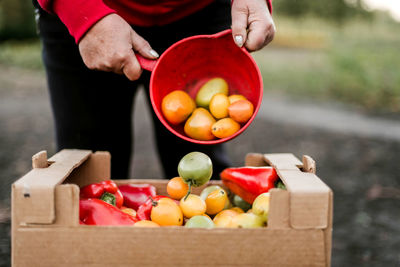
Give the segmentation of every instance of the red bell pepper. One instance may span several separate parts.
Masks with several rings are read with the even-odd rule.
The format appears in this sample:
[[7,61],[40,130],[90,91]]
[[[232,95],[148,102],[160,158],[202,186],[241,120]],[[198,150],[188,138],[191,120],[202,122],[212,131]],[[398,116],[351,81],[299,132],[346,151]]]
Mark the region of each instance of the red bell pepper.
[[81,199],[79,203],[80,205],[79,215],[80,217],[80,222],[87,225],[132,225],[138,221],[136,218],[122,211],[116,207],[99,199],[94,198],[90,199]]
[[222,171],[220,176],[225,186],[227,186],[234,194],[238,195],[248,203],[252,204],[255,198],[260,194],[268,191],[275,186],[275,182],[279,179],[275,169],[271,167],[240,167],[236,168],[228,168]]
[[124,206],[137,210],[139,206],[146,202],[149,198],[149,196],[154,197],[156,196],[156,189],[153,185],[147,184],[128,184],[124,185],[120,185],[119,188],[123,196],[124,202]]
[[80,198],[83,199],[93,198],[97,199],[101,199],[119,208],[122,206],[123,202],[123,196],[121,192],[119,190],[115,182],[111,181],[112,180],[109,180],[98,183],[95,183],[85,186],[80,189]]

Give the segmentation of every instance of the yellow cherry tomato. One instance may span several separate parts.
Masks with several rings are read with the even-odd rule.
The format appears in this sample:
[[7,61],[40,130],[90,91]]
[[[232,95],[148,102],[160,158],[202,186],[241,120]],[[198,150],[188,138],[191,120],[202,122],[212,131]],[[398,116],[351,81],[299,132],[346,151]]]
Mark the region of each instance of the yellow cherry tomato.
[[217,189],[209,194],[206,199],[205,202],[207,207],[206,209],[206,213],[210,215],[212,215],[216,214],[224,209],[225,205],[228,200],[227,193],[222,189]]
[[186,194],[188,190],[188,184],[185,183],[181,177],[174,177],[168,182],[167,187],[167,192],[170,197],[174,199],[179,200],[186,195]]
[[181,210],[177,204],[172,200],[168,200],[166,197],[164,201],[162,197],[158,202],[156,206],[152,208],[151,215],[151,221],[155,222],[161,226],[181,226],[183,223],[183,215]]
[[180,202],[180,207],[185,217],[190,218],[197,215],[201,215],[205,213],[206,211],[206,205],[205,201],[201,199],[198,195],[190,194],[189,194],[187,198],[182,198]]
[[228,97],[230,104],[231,104],[239,100],[247,100],[246,97],[242,96],[244,95],[237,94],[235,95],[231,95]]
[[156,223],[152,221],[147,220],[143,220],[141,221],[136,222],[133,226],[136,227],[159,227],[161,226]]
[[209,109],[211,113],[216,119],[220,119],[224,118],[228,116],[228,108],[230,104],[228,97],[225,94],[219,93],[217,94],[216,94],[212,97],[209,105]]

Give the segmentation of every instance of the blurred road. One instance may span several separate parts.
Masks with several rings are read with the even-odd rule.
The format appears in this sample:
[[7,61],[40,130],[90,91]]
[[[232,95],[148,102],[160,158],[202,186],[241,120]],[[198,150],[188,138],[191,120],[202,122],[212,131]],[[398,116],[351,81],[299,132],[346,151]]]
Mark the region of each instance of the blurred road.
[[[300,158],[304,153],[311,156],[317,161],[317,175],[334,190],[334,221],[332,266],[400,266],[400,160],[400,121],[363,114],[358,110],[335,103],[315,103],[311,100],[295,100],[284,96],[265,93],[262,109],[253,124],[241,135],[227,144],[228,152],[235,165],[242,165],[246,152],[276,153],[281,152],[291,152]],[[0,266],[10,266],[9,206],[10,188],[12,182],[31,169],[31,156],[38,151],[45,149],[51,155],[55,153],[54,134],[50,107],[46,89],[44,73],[4,67],[0,65],[0,178],[2,182],[0,189]],[[141,92],[136,98],[135,119],[135,143],[131,174],[132,178],[161,178],[160,166],[154,147],[153,137],[147,133],[151,130],[149,113]]]

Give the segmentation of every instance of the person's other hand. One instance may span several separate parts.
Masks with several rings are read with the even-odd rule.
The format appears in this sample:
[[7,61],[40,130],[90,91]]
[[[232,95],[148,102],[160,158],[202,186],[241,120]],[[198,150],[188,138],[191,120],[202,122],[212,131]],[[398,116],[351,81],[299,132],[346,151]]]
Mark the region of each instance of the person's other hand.
[[151,47],[147,41],[137,34],[125,20],[116,14],[110,14],[100,20],[90,28],[80,41],[78,45],[81,56],[86,66],[90,69],[105,71],[109,71],[124,75],[130,80],[136,80],[140,77],[142,70],[135,56],[134,51],[138,52],[143,56],[150,59],[154,59],[159,56]]
[[244,45],[247,50],[254,51],[261,49],[273,40],[276,29],[271,15],[268,8],[266,0],[234,0],[232,6],[231,14],[232,16],[232,32],[235,43],[240,47]]

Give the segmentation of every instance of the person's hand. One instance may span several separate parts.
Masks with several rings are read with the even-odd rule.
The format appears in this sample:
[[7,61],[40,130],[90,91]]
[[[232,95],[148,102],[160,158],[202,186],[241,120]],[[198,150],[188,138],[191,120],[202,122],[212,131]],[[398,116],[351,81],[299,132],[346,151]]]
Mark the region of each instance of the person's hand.
[[151,47],[147,41],[137,34],[125,20],[116,14],[111,14],[106,16],[93,25],[80,41],[78,45],[81,56],[86,66],[90,69],[115,72],[119,74],[123,74],[130,80],[136,80],[140,77],[142,70],[135,56],[134,51],[138,52],[143,56],[150,59],[155,59],[159,56]]
[[233,0],[232,9],[231,13],[232,17],[232,32],[235,43],[240,47],[244,45],[247,50],[254,51],[261,49],[273,40],[276,29],[271,15],[268,9],[267,2],[266,0]]

